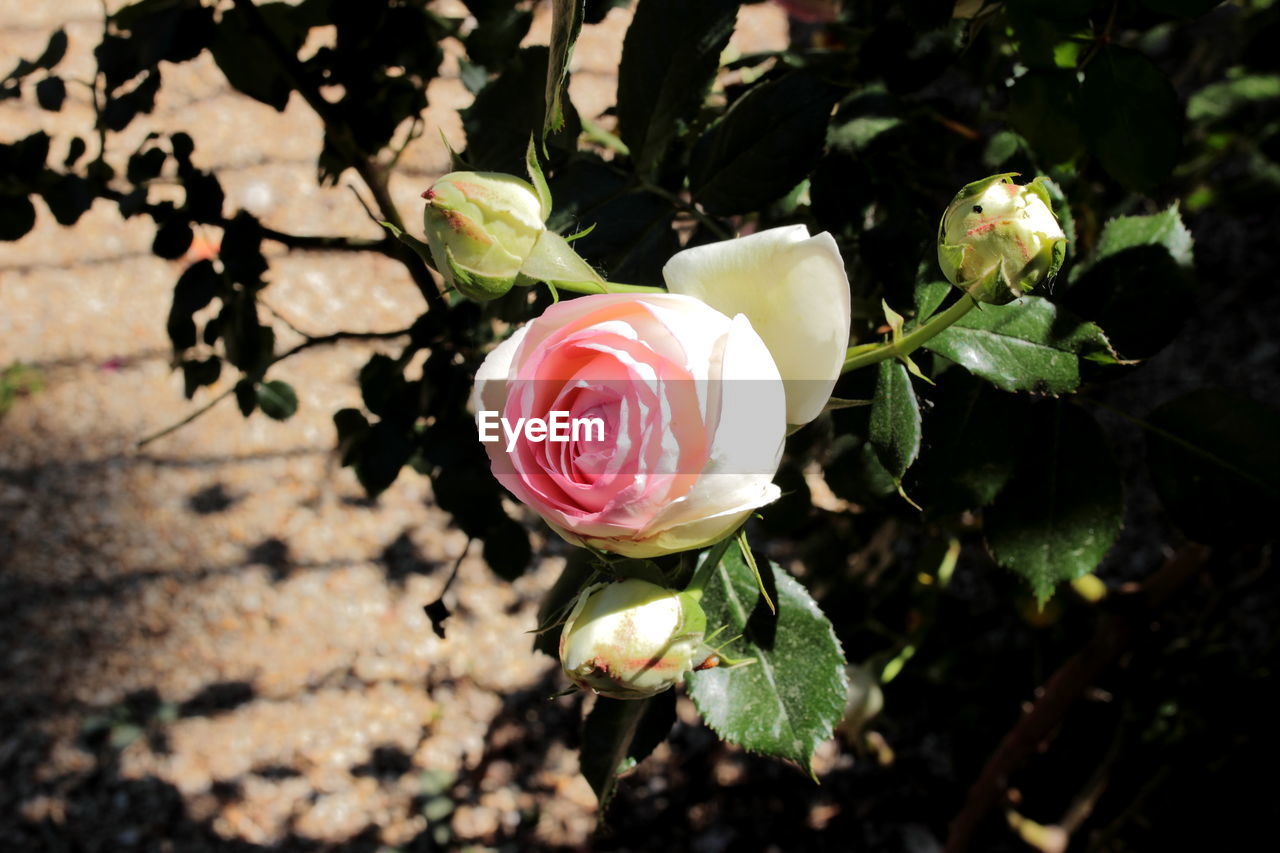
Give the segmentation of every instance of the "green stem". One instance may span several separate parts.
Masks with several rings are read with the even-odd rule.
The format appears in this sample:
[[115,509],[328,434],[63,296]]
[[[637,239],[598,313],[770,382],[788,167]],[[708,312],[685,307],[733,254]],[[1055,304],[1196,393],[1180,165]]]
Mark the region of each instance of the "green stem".
[[851,347],[847,352],[842,372],[848,372],[877,363],[886,359],[907,356],[928,341],[960,319],[979,303],[966,294],[962,294],[960,299],[922,325],[897,340],[876,345],[868,344]]
[[706,585],[721,562],[728,549],[736,540],[737,532],[727,536],[707,551],[702,563],[695,572],[685,589],[700,599]]
[[665,288],[654,286],[637,285],[615,282],[575,282],[559,281],[555,283],[555,289],[586,294],[617,293],[666,293]]
[[590,140],[623,156],[630,156],[629,147],[616,135],[605,129],[600,125],[584,116],[580,116],[580,121],[584,135]]

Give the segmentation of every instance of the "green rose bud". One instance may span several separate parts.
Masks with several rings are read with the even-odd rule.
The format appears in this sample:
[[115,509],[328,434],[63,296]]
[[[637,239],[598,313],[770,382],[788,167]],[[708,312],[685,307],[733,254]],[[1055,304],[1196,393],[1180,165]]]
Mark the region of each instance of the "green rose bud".
[[522,267],[545,230],[544,221],[549,212],[532,185],[508,174],[479,172],[453,172],[443,177],[422,195],[427,201],[424,217],[424,229],[435,265],[447,283],[474,300],[487,301],[502,296],[516,283]]
[[1040,282],[1053,279],[1065,257],[1067,242],[1064,232],[1053,213],[1044,178],[1037,178],[1027,185],[1015,185],[1011,180],[1016,172],[994,176],[966,185],[956,196],[944,214],[939,228],[938,257],[944,274],[949,281],[968,292],[979,302],[1005,304],[1031,290]]
[[694,659],[702,652],[706,618],[694,595],[667,589],[642,580],[630,579],[618,582],[592,585],[583,590],[562,630],[559,649],[561,664],[567,676],[580,688],[619,700],[651,697],[672,687],[694,668]]

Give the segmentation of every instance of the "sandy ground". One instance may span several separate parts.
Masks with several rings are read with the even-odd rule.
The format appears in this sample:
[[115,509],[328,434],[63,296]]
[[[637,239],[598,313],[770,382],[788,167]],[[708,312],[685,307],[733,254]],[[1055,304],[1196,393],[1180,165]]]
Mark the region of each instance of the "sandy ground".
[[[74,228],[61,228],[40,202],[38,227],[17,243],[0,243],[0,369],[17,361],[35,367],[42,384],[0,422],[0,847],[95,835],[91,849],[132,849],[183,827],[177,850],[234,840],[266,845],[304,840],[400,845],[412,839],[492,841],[516,830],[549,845],[581,846],[595,826],[594,800],[563,737],[579,710],[575,699],[543,700],[561,685],[551,662],[528,649],[537,603],[564,560],[544,550],[536,568],[514,585],[497,581],[474,551],[463,558],[446,640],[435,637],[423,614],[468,541],[433,504],[428,481],[407,471],[374,505],[333,457],[332,411],[360,403],[353,377],[374,347],[357,344],[308,351],[277,368],[302,396],[299,414],[286,423],[242,418],[230,403],[139,452],[134,442],[191,411],[169,359],[164,319],[182,263],[153,257],[150,219],[121,220],[114,205],[100,201]],[[208,55],[180,66],[165,65],[156,109],[110,140],[109,159],[118,167],[148,132],[188,131],[196,141],[195,163],[216,172],[227,194],[225,214],[248,209],[271,227],[297,233],[378,236],[345,184],[321,189],[314,180],[321,125],[297,95],[282,114],[234,93]],[[265,300],[280,316],[309,333],[401,328],[424,307],[403,268],[383,257],[274,249]],[[0,57],[36,56],[54,27],[66,26],[71,48],[58,73],[88,80],[102,23],[97,0],[0,0]],[[390,186],[403,211],[417,211],[420,191],[448,165],[436,127],[459,149],[465,144],[456,110],[470,102],[451,58],[431,90],[426,134],[406,150]],[[602,25],[587,28],[575,56],[572,96],[584,115],[597,115],[610,104],[627,11],[616,9]],[[86,88],[74,84],[60,113],[41,112],[32,97],[0,103],[0,136],[9,141],[43,128],[54,137],[50,162],[59,161],[73,135],[90,136],[93,116]],[[743,50],[777,45],[785,23],[775,6],[746,7],[736,45]],[[542,4],[529,41],[546,42],[549,16]],[[282,346],[299,339],[276,320]]]

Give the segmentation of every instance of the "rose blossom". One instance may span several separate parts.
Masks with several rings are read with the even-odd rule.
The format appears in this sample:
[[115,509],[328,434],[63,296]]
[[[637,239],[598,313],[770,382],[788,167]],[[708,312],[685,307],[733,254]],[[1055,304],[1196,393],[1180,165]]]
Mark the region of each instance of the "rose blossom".
[[569,541],[633,557],[647,557],[705,546],[731,532],[755,509],[779,497],[773,482],[788,424],[806,423],[820,412],[838,375],[849,335],[849,292],[837,249],[829,234],[811,238],[799,225],[679,253],[663,271],[673,294],[595,294],[556,304],[494,349],[478,371],[472,400],[476,413],[497,412],[510,423],[567,412],[572,419],[602,418],[606,424],[604,440],[548,441],[517,434],[508,453],[506,441],[485,443],[497,479]]

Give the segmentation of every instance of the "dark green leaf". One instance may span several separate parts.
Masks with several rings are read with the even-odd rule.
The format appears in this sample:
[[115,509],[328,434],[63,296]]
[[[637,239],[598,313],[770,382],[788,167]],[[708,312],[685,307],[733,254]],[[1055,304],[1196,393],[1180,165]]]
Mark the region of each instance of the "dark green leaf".
[[126,177],[132,184],[139,184],[153,179],[159,176],[167,158],[166,154],[161,148],[151,147],[144,151],[139,151],[130,156],[127,164]]
[[1090,146],[1108,173],[1127,188],[1145,192],[1153,189],[1167,178],[1178,160],[1181,147],[1181,110],[1176,93],[1164,73],[1140,52],[1108,46],[1098,53],[1087,67],[1081,94],[1081,115]]
[[537,624],[540,632],[534,638],[533,648],[557,659],[562,624],[577,596],[596,572],[594,565],[595,556],[585,549],[574,549],[570,554],[563,569],[552,587],[544,596],[538,611]]
[[581,772],[597,795],[600,813],[605,811],[615,790],[618,775],[641,761],[665,738],[675,721],[675,692],[669,691],[653,697],[635,700],[621,700],[600,696],[584,723],[580,757]]
[[373,425],[360,444],[358,457],[353,460],[358,479],[370,497],[376,497],[394,483],[403,467],[408,461],[414,449],[411,440],[401,425],[383,421]]
[[508,581],[513,581],[520,577],[528,568],[532,559],[532,551],[527,531],[518,523],[502,512],[495,521],[483,534],[484,545],[483,554],[485,561],[498,576]]
[[552,0],[552,25],[545,84],[544,102],[546,106],[541,135],[544,142],[551,132],[563,129],[565,125],[563,102],[567,100],[566,93],[569,62],[582,25],[583,15],[583,0]]
[[38,83],[35,90],[38,104],[45,110],[57,112],[61,109],[66,95],[66,87],[64,81],[60,78],[52,75],[45,78]]
[[1155,215],[1118,217],[1107,224],[1098,243],[1097,261],[1086,267],[1078,267],[1071,284],[1062,297],[1063,305],[1105,328],[1109,339],[1123,357],[1140,359],[1152,356],[1173,339],[1196,306],[1191,235],[1183,225],[1175,206]]
[[65,55],[68,44],[68,38],[64,29],[60,28],[50,35],[51,36],[42,54],[33,63],[35,68],[51,69],[61,61]]
[[186,192],[185,212],[194,221],[211,223],[222,221],[222,209],[225,197],[219,181],[214,175],[191,169],[182,169],[179,174]]
[[23,182],[32,181],[43,169],[49,152],[50,138],[44,131],[38,131],[13,143],[0,143],[0,175],[7,180],[15,180]]
[[159,257],[172,260],[181,257],[190,246],[194,235],[189,223],[181,219],[174,218],[162,223],[158,229],[152,245],[152,252]]
[[360,446],[370,429],[369,422],[363,413],[356,409],[346,408],[334,413],[333,418],[337,434],[337,450],[342,466],[353,465],[359,455]]
[[381,417],[388,416],[401,399],[406,385],[402,369],[393,359],[383,354],[374,354],[362,368],[359,374],[358,381],[365,407],[372,413]]
[[924,322],[939,308],[951,291],[953,287],[950,282],[924,279],[915,286],[914,299],[916,310],[916,323]]
[[161,76],[158,68],[148,69],[137,85],[123,95],[109,96],[102,111],[101,122],[109,130],[119,132],[129,125],[139,113],[149,113],[154,109],[155,98],[161,84]]
[[1139,0],[1142,4],[1153,10],[1180,17],[1197,17],[1222,4],[1223,0]]
[[250,290],[258,290],[262,285],[262,276],[269,267],[261,252],[262,228],[256,218],[242,210],[225,228],[219,251],[219,258],[231,280],[243,285]]
[[724,739],[751,751],[790,760],[809,772],[814,748],[832,735],[833,728],[843,714],[848,685],[843,654],[830,623],[802,586],[771,562],[763,580],[778,608],[775,616],[760,597],[755,577],[735,544],[731,545],[705,587],[702,603],[709,631],[725,626],[721,638],[743,635],[724,649],[724,655],[734,658],[756,658],[753,664],[731,668],[721,666],[689,675],[690,693],[707,724]]
[[90,182],[78,174],[70,173],[57,176],[45,188],[43,194],[45,201],[59,224],[66,226],[74,225],[83,214],[89,210],[93,203],[94,197]]
[[1028,403],[1026,399],[997,390],[987,383],[961,371],[951,371],[939,379],[940,393],[936,404],[926,417],[926,434],[929,438],[916,470],[923,492],[923,503],[931,509],[955,510],[976,509],[992,502],[1013,473],[1019,451],[1028,439]]
[[1032,70],[1017,79],[1010,94],[1009,120],[1035,150],[1044,165],[1051,165],[1069,161],[1081,147],[1077,101],[1080,87],[1073,70]]
[[1193,122],[1213,122],[1223,119],[1248,106],[1280,98],[1280,75],[1270,74],[1246,74],[1211,83],[1189,97],[1187,107],[1187,118]]
[[138,46],[140,63],[146,66],[153,65],[162,60],[178,63],[194,58],[207,47],[213,34],[214,9],[196,0],[141,0],[119,10],[110,17],[115,27],[130,34],[130,41]]
[[921,417],[919,405],[906,367],[895,359],[887,359],[878,363],[878,377],[870,415],[869,430],[870,442],[883,466],[894,477],[899,480],[918,455],[921,441]]
[[242,378],[237,383],[234,389],[234,393],[239,409],[243,417],[248,417],[256,410],[258,403],[258,393],[253,380],[248,378]]
[[181,365],[184,379],[184,394],[187,399],[191,399],[199,387],[211,385],[217,381],[221,373],[222,361],[216,355],[202,360],[195,360],[183,361]]
[[1082,321],[1044,298],[1027,296],[1003,306],[981,305],[927,342],[926,347],[965,367],[1003,390],[1059,394],[1075,390],[1080,382],[1080,357],[1108,364],[1115,360],[1105,336],[1095,324]]
[[1194,264],[1192,235],[1183,223],[1176,204],[1156,214],[1117,217],[1107,223],[1099,240],[1096,254],[1099,260],[1131,248],[1153,245],[1163,247],[1178,265],[1190,269]]
[[7,241],[15,241],[21,238],[34,227],[36,219],[36,212],[33,203],[24,195],[0,195],[0,240]]
[[225,294],[220,329],[227,360],[247,374],[256,375],[265,369],[273,354],[274,344],[274,334],[270,327],[264,327],[259,320],[256,303],[252,296],[242,291],[237,291],[229,297]]
[[826,480],[834,493],[842,499],[863,505],[875,503],[879,499],[895,492],[897,486],[893,477],[882,465],[870,443],[849,435],[841,435],[833,442],[824,471]]
[[[239,8],[231,8],[224,12],[218,24],[210,45],[212,56],[230,84],[239,91],[282,112],[287,104],[293,85],[265,38]],[[308,29],[298,20],[289,4],[277,2],[258,5],[258,10],[274,37],[295,56],[305,40]]]
[[643,176],[653,178],[661,167],[670,146],[696,116],[719,65],[719,58],[733,30],[738,4],[737,0],[701,0],[695,4],[680,0],[641,0],[626,34],[618,76],[617,107],[619,134],[628,146],[637,171]]
[[298,407],[298,400],[295,390],[287,383],[279,380],[263,381],[256,386],[258,407],[269,417],[275,420],[287,420],[295,414]]
[[[522,40],[529,30],[533,15],[530,9],[520,8],[514,0],[503,0],[479,3],[472,1],[467,7],[477,19],[477,25],[465,39],[467,54],[473,63],[465,63],[472,69],[479,67],[480,81],[471,91],[476,92],[486,83],[484,71],[500,71],[509,59],[515,55]],[[560,20],[553,17],[553,44],[557,39]],[[467,72],[460,61],[459,74],[467,85]],[[558,6],[553,13],[559,12]]]
[[[548,51],[544,46],[531,46],[521,50],[498,77],[482,89],[471,106],[460,112],[468,142],[466,159],[474,169],[523,173],[527,148],[531,134],[536,133],[543,123]],[[581,126],[571,101],[563,102],[565,122],[561,130],[552,133],[545,141],[550,153],[550,168],[576,148]]]
[[82,137],[77,136],[72,138],[68,146],[68,152],[63,161],[63,166],[67,168],[73,167],[85,153],[87,149],[87,145]]
[[692,151],[689,170],[689,185],[694,198],[711,213],[730,214],[753,211],[785,194],[811,172],[821,154],[831,110],[839,94],[839,89],[802,70],[755,87],[733,104],[727,113],[707,130]]
[[1230,543],[1271,539],[1276,531],[1275,519],[1280,516],[1280,412],[1237,393],[1216,389],[1204,389],[1187,394],[1157,408],[1148,418],[1151,429],[1145,433],[1148,461],[1154,485],[1170,517],[1191,537],[1207,543]]
[[195,313],[210,304],[216,293],[218,278],[211,261],[203,260],[193,264],[184,271],[175,285],[173,300],[167,322],[167,331],[175,352],[179,353],[196,344],[196,330],[193,318]]
[[997,562],[1026,579],[1042,604],[1050,598],[1058,582],[1076,578],[1095,570],[1120,531],[1123,517],[1122,486],[1119,472],[1101,429],[1090,415],[1068,402],[1053,401],[1036,408],[1029,431],[1023,437],[1025,453],[1013,477],[985,513],[984,527],[987,543]]

